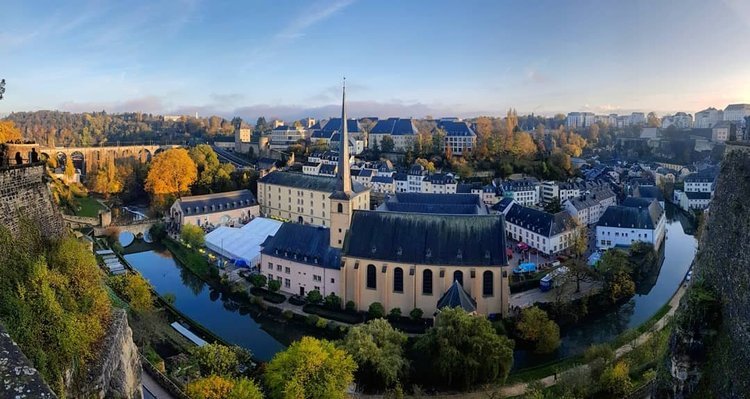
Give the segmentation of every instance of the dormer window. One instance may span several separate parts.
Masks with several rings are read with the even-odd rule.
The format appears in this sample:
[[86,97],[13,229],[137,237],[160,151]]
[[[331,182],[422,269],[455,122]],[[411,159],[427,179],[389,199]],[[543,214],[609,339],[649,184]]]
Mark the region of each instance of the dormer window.
[[429,259],[430,258],[432,257],[432,252],[430,248],[427,248],[426,252],[425,257]]
[[401,248],[400,245],[397,249],[397,251],[396,251],[398,256],[401,256],[403,252],[402,246]]
[[461,260],[462,258],[463,260],[463,254],[461,249],[458,249],[457,254],[457,259]]

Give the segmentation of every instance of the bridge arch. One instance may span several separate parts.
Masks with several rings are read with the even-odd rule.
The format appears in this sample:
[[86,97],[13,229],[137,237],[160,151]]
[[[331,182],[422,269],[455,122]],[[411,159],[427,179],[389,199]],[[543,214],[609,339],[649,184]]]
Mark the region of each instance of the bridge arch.
[[71,159],[75,169],[79,170],[81,174],[86,174],[86,159],[84,154],[80,151],[74,151],[74,152],[70,154]]
[[65,167],[67,160],[67,155],[65,152],[59,151],[56,154],[56,158],[58,166],[58,167],[63,168]]
[[152,157],[152,155],[151,151],[145,148],[144,148],[139,151],[138,155],[138,159],[143,163],[150,162]]

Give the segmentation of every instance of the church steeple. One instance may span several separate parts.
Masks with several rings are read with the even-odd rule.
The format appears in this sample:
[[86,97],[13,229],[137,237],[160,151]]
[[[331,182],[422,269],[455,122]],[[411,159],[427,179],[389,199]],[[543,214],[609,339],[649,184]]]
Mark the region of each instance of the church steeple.
[[338,171],[338,177],[342,182],[341,188],[343,192],[348,193],[352,192],[351,179],[349,161],[348,132],[345,98],[345,76],[344,78],[342,96],[342,110],[340,136],[339,154]]

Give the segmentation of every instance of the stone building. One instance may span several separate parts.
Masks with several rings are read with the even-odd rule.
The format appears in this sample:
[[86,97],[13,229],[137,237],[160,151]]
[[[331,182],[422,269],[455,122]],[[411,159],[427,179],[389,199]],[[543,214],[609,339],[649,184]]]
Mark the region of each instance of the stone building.
[[174,223],[179,227],[189,224],[200,226],[230,226],[247,223],[251,219],[259,215],[259,206],[253,194],[248,190],[237,190],[235,191],[183,197],[176,200],[170,208],[170,215]]

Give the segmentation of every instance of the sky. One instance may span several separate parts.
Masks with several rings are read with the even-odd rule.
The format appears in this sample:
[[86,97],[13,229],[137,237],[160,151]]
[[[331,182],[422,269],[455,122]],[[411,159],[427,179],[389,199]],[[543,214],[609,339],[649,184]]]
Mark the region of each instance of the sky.
[[750,0],[695,1],[621,0],[448,1],[436,0],[325,0],[223,1],[219,0],[61,1],[3,0],[0,10],[0,77],[7,80],[5,99],[0,101],[0,114],[53,108],[73,112],[95,111],[238,116],[252,120],[260,116],[290,120],[309,116],[320,118],[338,115],[342,77],[346,75],[348,113],[352,116],[402,117],[503,115],[511,106],[521,113],[549,115],[574,111],[623,114],[635,111],[655,111],[660,114],[682,111],[693,113],[710,106],[724,108],[728,103],[750,102]]

